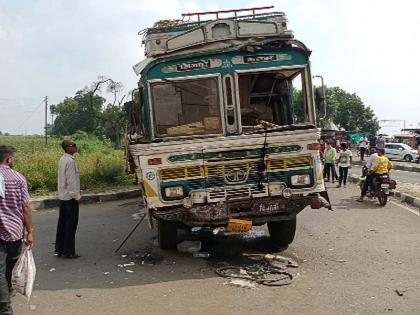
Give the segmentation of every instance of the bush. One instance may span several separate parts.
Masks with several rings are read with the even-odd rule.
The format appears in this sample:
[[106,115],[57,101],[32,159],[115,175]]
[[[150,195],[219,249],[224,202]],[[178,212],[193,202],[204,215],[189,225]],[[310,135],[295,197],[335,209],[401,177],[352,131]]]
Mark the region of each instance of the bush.
[[[30,192],[36,194],[49,192],[53,192],[57,190],[57,180],[58,162],[63,153],[61,146],[62,138],[50,138],[47,147],[42,136],[4,136],[0,135],[0,143],[10,144],[17,149],[17,156],[14,168],[23,174],[27,179]],[[110,141],[102,141],[94,137],[79,134],[80,140],[75,140],[78,146],[79,153],[75,154],[79,169],[82,190],[109,187],[115,187],[132,184],[135,180],[124,172],[125,160],[123,150],[115,150]]]

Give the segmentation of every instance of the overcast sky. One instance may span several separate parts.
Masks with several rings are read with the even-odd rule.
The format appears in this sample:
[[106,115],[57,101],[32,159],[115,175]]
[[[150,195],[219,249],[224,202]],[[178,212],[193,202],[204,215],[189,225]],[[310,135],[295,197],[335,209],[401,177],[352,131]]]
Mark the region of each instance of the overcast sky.
[[[155,0],[0,0],[0,131],[16,134],[25,134],[41,133],[44,119],[43,99],[47,94],[50,104],[56,104],[66,96],[73,96],[75,92],[96,79],[98,75],[105,75],[123,83],[126,91],[135,88],[137,79],[131,66],[144,58],[143,49],[138,31],[151,26],[157,19],[180,18],[180,13],[257,6],[275,5],[275,9],[286,13],[296,37],[312,49],[312,72],[323,76],[328,86],[338,86],[349,92],[358,94],[365,104],[371,106],[380,120],[406,120],[406,127],[417,127],[420,120],[418,79],[416,75],[420,72],[420,64],[417,59],[420,55],[420,21],[418,14],[420,7],[417,1],[329,0],[224,1],[176,0],[167,1]],[[382,123],[395,131],[402,128],[403,122]]]

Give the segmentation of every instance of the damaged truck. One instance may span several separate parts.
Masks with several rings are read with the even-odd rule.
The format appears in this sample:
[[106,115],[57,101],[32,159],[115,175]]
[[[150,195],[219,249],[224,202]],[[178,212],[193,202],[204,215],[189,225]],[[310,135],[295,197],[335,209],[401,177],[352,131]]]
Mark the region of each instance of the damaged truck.
[[320,130],[316,126],[316,114],[325,111],[321,102],[315,102],[309,58],[312,51],[294,37],[285,14],[281,12],[264,11],[273,7],[182,14],[184,20],[162,20],[142,32],[146,58],[133,67],[139,77],[138,89],[133,92],[132,100],[124,105],[128,115],[127,140],[127,154],[131,171],[136,173],[151,226],[157,225],[160,247],[166,250],[177,245],[177,229],[193,227],[225,227],[234,232],[246,232],[254,226],[266,224],[272,241],[279,246],[286,246],[294,240],[297,214],[308,206],[314,209],[328,206],[319,151]]

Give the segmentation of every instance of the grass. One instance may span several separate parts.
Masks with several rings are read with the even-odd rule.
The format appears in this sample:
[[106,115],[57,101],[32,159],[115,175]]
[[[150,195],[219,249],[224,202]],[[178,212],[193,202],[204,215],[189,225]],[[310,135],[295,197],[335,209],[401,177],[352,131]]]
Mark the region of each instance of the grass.
[[[48,138],[48,145],[45,145],[45,139],[41,136],[0,136],[0,143],[14,146],[17,150],[17,157],[15,163],[14,169],[23,174],[27,179],[29,189],[32,195],[39,195],[51,193],[57,190],[57,181],[58,161],[62,155],[63,151],[60,144],[63,139],[53,138]],[[75,140],[78,146],[79,152],[75,155],[79,168],[81,184],[81,190],[87,190],[94,191],[132,186],[134,182],[134,176],[125,174],[124,168],[125,164],[124,150],[115,150],[110,142],[100,140],[96,138],[85,137],[85,139]]]

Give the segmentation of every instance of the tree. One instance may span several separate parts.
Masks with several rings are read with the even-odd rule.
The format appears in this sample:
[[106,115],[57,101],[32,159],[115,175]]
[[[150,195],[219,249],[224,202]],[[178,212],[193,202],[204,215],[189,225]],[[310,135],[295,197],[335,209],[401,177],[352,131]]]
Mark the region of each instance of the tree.
[[[93,82],[90,86],[78,91],[74,97],[67,97],[60,103],[51,107],[51,113],[57,116],[52,130],[52,134],[59,135],[71,135],[79,131],[85,132],[89,134],[95,133],[97,136],[110,138],[116,147],[120,147],[120,142],[121,136],[124,132],[123,128],[125,125],[125,115],[122,108],[122,103],[125,97],[120,95],[123,89],[122,84],[111,79],[99,76],[97,81]],[[112,93],[113,97],[113,102],[104,106],[106,99],[95,94],[102,93],[102,86],[106,86],[106,93]]]
[[[375,134],[380,128],[379,123],[372,109],[364,104],[360,97],[355,94],[356,93],[351,94],[338,87],[332,87],[330,88],[326,88],[326,93],[327,113],[325,117],[321,117],[320,113],[317,110],[317,125],[323,128],[328,128],[333,123],[343,128],[348,131],[361,131]],[[294,90],[293,97],[294,119],[299,120],[303,115],[303,98],[301,90]]]
[[351,94],[338,87],[326,88],[326,96],[328,109],[327,112],[327,120],[331,121],[348,131],[362,131],[374,134],[380,129],[379,123],[372,109],[364,104],[360,97],[355,94],[356,93]]
[[90,105],[90,99],[83,90],[77,92],[74,97],[67,97],[53,108],[53,114],[57,116],[54,122],[52,133],[60,136],[73,134],[79,130],[84,131],[87,133],[91,133],[95,131],[98,125],[98,122],[96,116],[100,114],[105,99],[99,96],[95,96],[93,99],[93,106]]

